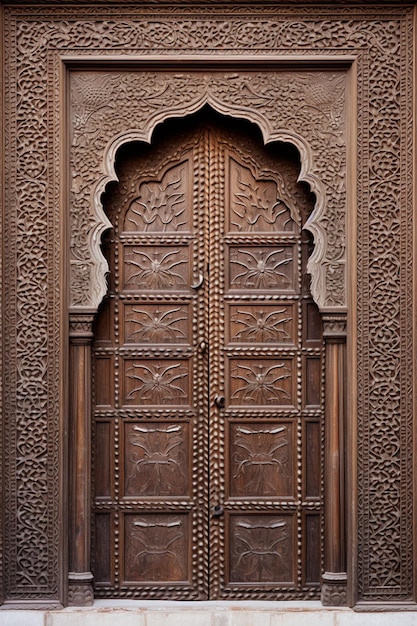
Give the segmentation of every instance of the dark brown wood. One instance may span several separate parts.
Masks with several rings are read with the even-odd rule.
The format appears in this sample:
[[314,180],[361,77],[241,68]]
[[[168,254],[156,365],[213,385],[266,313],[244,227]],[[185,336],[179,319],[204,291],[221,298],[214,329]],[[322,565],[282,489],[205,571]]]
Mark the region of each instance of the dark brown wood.
[[72,313],[70,319],[70,370],[71,374],[70,401],[70,456],[69,460],[70,476],[69,496],[70,500],[69,529],[69,573],[68,604],[76,606],[87,606],[93,603],[92,577],[90,565],[90,550],[91,502],[90,494],[91,484],[90,459],[91,443],[90,426],[91,404],[91,345],[93,337],[92,329],[93,315],[88,315],[84,312],[80,314]]
[[216,116],[201,116],[174,132],[168,123],[153,147],[127,146],[118,163],[120,183],[110,188],[104,203],[114,227],[106,239],[113,283],[97,321],[95,345],[94,474],[94,562],[96,595],[111,596],[194,598],[297,598],[318,597],[322,562],[322,501],[321,468],[323,417],[321,320],[309,294],[304,277],[308,243],[300,229],[313,203],[306,189],[297,184],[298,165],[292,152],[282,145],[266,149],[247,125],[226,123]]
[[326,435],[325,458],[325,497],[326,501],[325,516],[325,570],[322,581],[322,602],[327,606],[346,605],[347,585],[345,541],[344,476],[345,418],[346,412],[345,401],[346,357],[346,321],[343,315],[333,315],[324,317],[324,333],[326,349],[326,398],[325,425]]

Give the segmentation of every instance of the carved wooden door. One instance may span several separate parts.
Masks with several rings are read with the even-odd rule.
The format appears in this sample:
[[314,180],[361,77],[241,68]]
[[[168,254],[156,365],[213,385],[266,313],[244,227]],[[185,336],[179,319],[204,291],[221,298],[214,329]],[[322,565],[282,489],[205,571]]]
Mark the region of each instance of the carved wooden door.
[[114,226],[105,243],[111,269],[109,293],[97,320],[95,348],[93,491],[94,506],[93,553],[96,596],[101,597],[194,598],[258,598],[285,599],[317,597],[322,561],[322,345],[319,315],[309,295],[305,270],[308,244],[300,228],[311,207],[310,193],[297,182],[298,167],[287,148],[264,149],[260,140],[241,124],[201,123],[197,120],[173,129],[165,123],[151,147],[130,146],[120,163],[119,180],[106,194],[105,205]]

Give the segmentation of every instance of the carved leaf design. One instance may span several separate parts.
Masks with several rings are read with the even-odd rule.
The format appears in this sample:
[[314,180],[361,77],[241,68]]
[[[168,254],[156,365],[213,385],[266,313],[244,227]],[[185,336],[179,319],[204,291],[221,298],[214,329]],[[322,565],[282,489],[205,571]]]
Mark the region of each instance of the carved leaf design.
[[291,247],[282,247],[278,249],[270,247],[252,248],[232,248],[230,253],[231,271],[231,277],[230,284],[231,288],[242,289],[278,289],[287,290],[291,288],[293,283],[293,278],[292,274],[293,266],[293,259]]
[[[271,231],[293,231],[294,225],[289,208],[278,192],[277,181],[258,180],[254,177],[249,168],[245,167],[238,163],[234,159],[230,159],[231,179],[230,177],[231,227],[238,231],[254,232]],[[282,189],[283,193],[283,184],[281,180]]]
[[155,362],[150,361],[132,362],[131,367],[126,367],[126,383],[125,404],[145,404],[149,405],[168,404],[185,404],[188,400],[188,378],[189,372],[181,363],[177,363],[170,361],[161,361]]
[[281,518],[270,520],[260,516],[254,516],[245,518],[241,517],[234,522],[234,537],[232,547],[231,580],[237,582],[260,583],[292,581],[292,559],[289,547],[290,532],[287,521]]
[[133,247],[126,250],[125,255],[126,273],[125,284],[126,288],[154,290],[184,288],[186,284],[186,269],[188,261],[183,251],[178,248],[161,247],[157,248],[141,248]]
[[284,493],[290,496],[288,487],[289,479],[289,445],[287,427],[283,425],[274,427],[238,426],[235,431],[235,436],[233,444],[234,452],[232,459],[234,486],[238,484],[238,492],[243,496],[261,497],[269,495],[274,496],[283,495],[280,483],[285,485]]
[[127,231],[150,232],[183,231],[187,229],[186,198],[185,192],[188,182],[189,162],[185,161],[167,171],[160,181],[151,181],[142,182],[139,186],[139,193],[131,203],[125,215],[124,228]]
[[291,305],[275,306],[265,305],[261,308],[254,306],[249,306],[231,307],[231,342],[286,343],[294,341],[293,334],[293,313]]
[[187,555],[185,535],[186,527],[184,516],[157,514],[153,515],[128,516],[125,553],[126,565],[126,576],[128,580],[147,581],[166,581],[185,580],[187,576]]
[[184,343],[188,338],[188,327],[186,322],[188,321],[187,309],[183,306],[174,307],[161,305],[157,306],[151,305],[143,305],[139,308],[138,306],[130,306],[126,307],[125,329],[125,342],[130,343]]
[[268,405],[287,405],[291,403],[291,392],[292,370],[287,367],[287,362],[284,361],[278,362],[272,360],[261,362],[256,362],[247,361],[247,365],[242,362],[232,362],[231,373],[231,404]]
[[186,449],[186,441],[183,436],[187,426],[178,424],[157,426],[152,424],[139,424],[128,428],[126,444],[127,448],[126,463],[127,476],[126,481],[126,494],[151,496],[160,495],[185,495],[187,488],[187,475],[186,471],[188,455]]

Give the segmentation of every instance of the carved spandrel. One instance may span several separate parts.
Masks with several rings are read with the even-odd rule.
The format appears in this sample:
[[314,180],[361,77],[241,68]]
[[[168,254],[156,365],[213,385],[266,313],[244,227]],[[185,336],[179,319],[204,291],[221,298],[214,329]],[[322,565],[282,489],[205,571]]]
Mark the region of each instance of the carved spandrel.
[[290,344],[295,345],[297,341],[296,336],[296,321],[294,305],[290,304],[267,304],[263,303],[254,305],[230,305],[229,310],[229,342],[242,344],[251,343],[263,343]]
[[284,189],[284,182],[280,180],[282,190],[278,190],[278,181],[272,180],[256,179],[250,169],[241,164],[231,157],[229,161],[229,169],[230,173],[229,182],[230,220],[229,230],[240,232],[292,232],[296,226],[292,219],[290,210],[282,196],[286,195]]
[[257,406],[266,408],[273,406],[293,407],[295,402],[294,393],[294,364],[291,358],[285,359],[277,359],[259,358],[258,360],[242,359],[230,359],[230,406]]
[[189,306],[180,304],[174,305],[136,303],[138,304],[124,304],[124,343],[131,344],[185,344],[189,343]]
[[189,486],[189,427],[187,423],[176,424],[139,422],[141,423],[129,423],[125,425],[124,457],[125,461],[125,496],[147,497],[152,496],[183,496],[188,494]]
[[280,423],[258,423],[250,422],[230,425],[230,452],[230,496],[241,498],[261,498],[265,497],[274,498],[294,498],[294,470],[295,444],[292,423]]
[[124,286],[126,290],[138,291],[181,290],[186,290],[190,283],[189,268],[189,249],[183,246],[125,246],[124,251]]
[[190,364],[188,360],[177,361],[171,360],[150,359],[136,360],[127,358],[124,362],[124,404],[131,406],[151,405],[155,406],[159,405],[166,406],[187,405],[190,401]]
[[188,565],[189,561],[188,536],[188,520],[186,515],[160,514],[144,514],[140,515],[126,514],[124,518],[124,582],[136,582],[140,583],[185,581],[189,579]]
[[145,233],[179,232],[189,230],[190,174],[190,164],[188,160],[175,166],[169,167],[160,180],[146,180],[138,184],[138,194],[130,203],[129,208],[125,215],[124,222],[124,230]]
[[294,565],[294,521],[291,516],[253,515],[232,515],[230,519],[230,559],[231,563],[230,574],[230,581],[251,584],[293,583],[295,578]]
[[[234,117],[246,117],[260,126],[266,140],[290,141],[302,153],[303,179],[308,182],[317,196],[320,209],[309,221],[309,227],[318,244],[310,260],[313,290],[321,304],[341,306],[345,303],[344,272],[345,240],[345,171],[346,167],[345,110],[346,71],[277,71],[237,72],[232,74],[228,71],[182,73],[162,71],[118,71],[111,72],[79,71],[71,73],[73,139],[71,163],[73,181],[72,210],[74,229],[79,231],[79,246],[84,249],[88,264],[81,264],[74,246],[72,264],[72,293],[74,302],[97,298],[104,287],[105,263],[98,264],[99,254],[88,250],[88,233],[93,229],[107,227],[99,206],[95,206],[91,216],[84,216],[83,208],[86,204],[82,192],[101,180],[102,172],[98,172],[97,151],[105,152],[106,176],[114,181],[113,160],[106,152],[106,145],[114,152],[121,143],[135,139],[146,141],[157,120],[174,116],[184,116],[207,104]],[[102,276],[102,285],[91,285],[90,265],[97,265],[97,273]],[[111,141],[127,132],[128,138],[116,141],[117,147]],[[113,106],[116,95],[118,106]]]
[[296,263],[295,250],[293,246],[266,246],[262,247],[230,246],[230,267],[229,290],[255,290],[278,290],[284,292],[294,292]]

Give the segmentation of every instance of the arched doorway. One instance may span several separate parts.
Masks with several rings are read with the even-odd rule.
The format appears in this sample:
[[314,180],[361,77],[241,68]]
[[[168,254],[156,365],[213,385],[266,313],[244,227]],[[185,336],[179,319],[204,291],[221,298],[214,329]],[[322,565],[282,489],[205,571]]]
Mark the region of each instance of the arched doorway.
[[306,269],[310,240],[302,228],[313,207],[314,198],[298,179],[299,167],[296,151],[285,143],[265,147],[253,125],[224,118],[207,110],[191,118],[163,123],[155,132],[152,145],[128,144],[118,153],[118,183],[110,184],[102,201],[113,226],[103,241],[110,268],[109,292],[97,316],[94,347],[93,474],[93,571],[97,597],[296,599],[319,596],[323,561],[323,345],[320,315],[309,293]]

